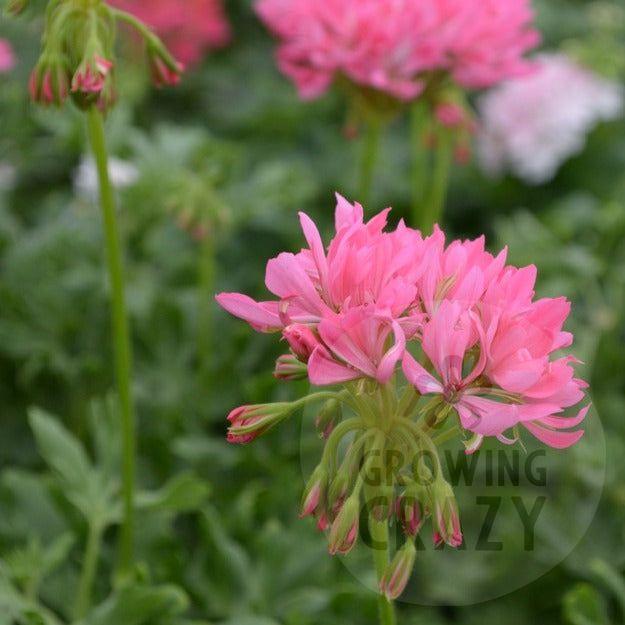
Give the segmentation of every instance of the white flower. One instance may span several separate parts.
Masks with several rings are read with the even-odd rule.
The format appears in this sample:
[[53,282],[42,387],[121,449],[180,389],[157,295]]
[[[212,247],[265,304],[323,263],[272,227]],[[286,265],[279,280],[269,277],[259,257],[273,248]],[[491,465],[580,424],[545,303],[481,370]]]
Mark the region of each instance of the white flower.
[[[95,163],[92,157],[84,157],[75,172],[74,177],[74,188],[77,194],[92,198],[96,198],[98,193],[98,177]],[[112,185],[117,189],[121,189],[132,185],[139,179],[139,171],[133,163],[113,157],[109,159],[109,174]]]
[[605,79],[576,64],[563,54],[538,56],[536,71],[527,76],[504,83],[481,98],[478,105],[482,122],[478,138],[478,156],[483,169],[491,175],[497,175],[508,169],[530,184],[539,184],[550,180],[567,159],[583,150],[588,133],[600,122],[616,119],[623,112],[624,94],[621,86]]

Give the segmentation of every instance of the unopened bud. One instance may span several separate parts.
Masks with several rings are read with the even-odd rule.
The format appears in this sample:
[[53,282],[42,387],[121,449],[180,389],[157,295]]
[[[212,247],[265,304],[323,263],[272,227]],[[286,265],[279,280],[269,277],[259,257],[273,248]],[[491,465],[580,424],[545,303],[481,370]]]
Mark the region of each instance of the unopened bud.
[[336,426],[342,419],[342,406],[340,401],[336,399],[328,399],[323,405],[315,420],[316,427],[321,437],[327,439],[330,435]]
[[70,87],[67,66],[60,55],[44,53],[31,74],[29,82],[29,90],[31,98],[33,101],[46,106],[54,105],[58,106],[62,105],[68,96]]
[[439,479],[433,486],[431,490],[431,496],[433,508],[433,520],[435,525],[434,542],[437,547],[445,544],[457,548],[462,544],[463,540],[460,523],[458,507],[452,488],[445,480]]
[[282,402],[280,403],[253,405],[241,406],[231,411],[228,417],[230,424],[228,431],[227,439],[229,443],[245,444],[250,442],[258,437],[285,418],[290,413],[292,404]]
[[307,365],[291,354],[286,354],[279,357],[276,361],[274,372],[274,377],[277,379],[287,381],[293,381],[305,379],[307,377],[308,373]]
[[408,540],[396,554],[391,562],[387,567],[385,572],[380,582],[380,592],[386,596],[390,601],[396,600],[403,592],[410,578],[414,565],[416,557],[416,550],[412,540]]
[[311,329],[307,325],[301,324],[291,324],[284,329],[282,334],[287,341],[294,355],[303,362],[307,363],[314,349],[319,345],[320,341]]
[[332,481],[328,493],[328,505],[330,510],[335,514],[337,514],[343,505],[348,495],[352,482],[352,478],[347,471],[339,471]]
[[309,516],[318,513],[324,502],[325,494],[327,489],[328,475],[324,464],[319,464],[313,473],[305,489],[301,508],[300,517]]
[[328,540],[329,540],[329,552],[331,555],[340,554],[347,554],[353,547],[356,541],[358,535],[359,525],[360,505],[358,496],[354,495],[347,499],[341,508],[330,529]]
[[10,14],[16,16],[22,13],[26,8],[29,3],[29,0],[7,0],[6,7],[6,11]]
[[384,521],[388,519],[393,508],[394,496],[394,490],[393,486],[384,483],[371,490],[369,495],[370,499],[369,504],[371,515],[378,521]]
[[402,527],[404,533],[408,536],[413,537],[417,535],[424,523],[426,514],[426,510],[423,503],[424,499],[421,489],[416,485],[409,485],[396,501],[395,508],[395,514]]
[[185,67],[175,60],[160,41],[156,39],[151,39],[148,43],[148,59],[152,80],[157,87],[172,86],[178,84]]

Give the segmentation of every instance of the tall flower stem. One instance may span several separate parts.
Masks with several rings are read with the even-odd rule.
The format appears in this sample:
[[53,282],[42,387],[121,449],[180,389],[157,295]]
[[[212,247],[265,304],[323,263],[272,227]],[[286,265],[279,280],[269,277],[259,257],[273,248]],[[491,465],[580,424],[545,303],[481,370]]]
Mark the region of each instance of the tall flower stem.
[[367,120],[365,134],[362,141],[362,149],[360,167],[360,171],[359,194],[358,201],[367,208],[371,195],[375,173],[375,168],[378,158],[380,148],[382,127],[381,121],[371,114]]
[[446,198],[453,157],[453,138],[451,132],[445,128],[440,128],[436,135],[437,141],[434,166],[431,184],[423,209],[419,225],[424,234],[430,234],[434,224],[441,221]]
[[207,232],[202,238],[200,243],[199,264],[198,276],[199,280],[198,289],[199,297],[198,320],[198,346],[200,381],[203,389],[207,391],[211,378],[211,366],[213,350],[212,335],[212,307],[215,278],[215,255],[214,236],[213,232]]
[[[371,537],[374,561],[378,583],[379,584],[389,563],[389,537],[388,524],[386,520],[380,521],[376,520],[372,514],[369,514],[369,531]],[[378,597],[378,606],[380,622],[381,625],[396,625],[397,621],[393,604],[384,595],[380,593]]]
[[100,198],[105,238],[107,265],[111,294],[111,319],[113,335],[116,376],[120,407],[122,443],[122,475],[123,521],[120,535],[119,550],[119,573],[126,574],[132,566],[134,551],[134,513],[136,426],[131,386],[132,354],[125,295],[122,251],[116,216],[114,196],[109,176],[108,161],[102,113],[93,105],[88,112],[88,134],[95,160],[99,179]]
[[100,524],[92,521],[89,525],[87,543],[83,565],[78,587],[75,606],[75,618],[79,620],[85,617],[88,612],[91,605],[91,597],[92,589],[97,569],[97,565],[101,546],[102,530]]
[[410,138],[412,155],[411,172],[412,220],[415,227],[420,224],[427,187],[429,168],[429,153],[426,146],[427,134],[430,130],[429,123],[429,108],[427,103],[420,98],[412,106],[410,113]]

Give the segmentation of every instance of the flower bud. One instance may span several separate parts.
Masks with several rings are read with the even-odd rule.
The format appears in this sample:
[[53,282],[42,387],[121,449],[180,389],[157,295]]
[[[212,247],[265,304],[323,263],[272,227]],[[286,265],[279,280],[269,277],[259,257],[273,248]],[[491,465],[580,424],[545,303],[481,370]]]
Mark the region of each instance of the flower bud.
[[29,82],[29,91],[32,100],[45,106],[52,105],[61,106],[69,95],[69,77],[66,64],[60,55],[52,54],[44,54],[41,58],[31,74]]
[[291,409],[291,404],[287,403],[276,403],[272,404],[248,405],[239,407],[231,411],[227,418],[230,423],[228,431],[227,439],[229,443],[245,444],[254,440],[286,417],[289,413]]
[[151,76],[155,85],[160,88],[166,86],[173,86],[179,83],[184,67],[174,59],[161,42],[156,38],[148,41],[147,53]]
[[315,420],[316,427],[321,437],[327,439],[330,435],[336,426],[342,419],[342,406],[340,401],[336,399],[328,399],[323,405]]
[[340,554],[347,554],[353,547],[358,535],[359,525],[360,505],[358,495],[349,497],[341,508],[330,529],[329,536],[329,552],[331,555]]
[[109,60],[97,53],[88,53],[81,62],[72,79],[71,90],[73,94],[78,94],[92,101],[98,99],[91,96],[95,95],[99,95],[104,89],[113,67],[113,62]]
[[396,501],[395,508],[395,513],[398,520],[402,527],[404,533],[408,536],[412,537],[416,536],[424,524],[426,513],[423,504],[424,499],[420,488],[414,484],[406,488],[406,489]]
[[378,521],[384,521],[388,519],[393,509],[394,493],[394,486],[384,483],[376,487],[369,492],[369,502],[370,512],[374,519]]
[[385,572],[380,582],[380,592],[386,596],[389,601],[396,600],[403,592],[410,578],[414,565],[416,557],[416,550],[412,540],[408,540],[396,554],[391,562],[387,567]]
[[332,481],[328,493],[328,507],[333,514],[337,514],[343,505],[348,495],[352,482],[352,476],[346,471],[340,469]]
[[16,16],[22,13],[26,8],[30,0],[7,0],[6,5],[6,11],[11,15]]
[[309,480],[305,490],[302,502],[300,517],[310,516],[319,512],[324,499],[327,488],[328,474],[324,464],[319,464]]
[[445,543],[452,547],[458,548],[462,543],[463,539],[460,523],[458,507],[452,488],[445,480],[440,479],[433,486],[431,490],[431,494],[433,509],[433,518],[435,525],[434,542],[437,547]]
[[294,355],[301,361],[307,363],[312,353],[319,343],[319,339],[308,326],[301,324],[292,324],[283,329],[283,336],[287,341]]
[[276,361],[274,372],[274,377],[280,380],[289,381],[294,381],[304,379],[307,377],[308,373],[307,365],[291,354],[286,354],[279,357]]

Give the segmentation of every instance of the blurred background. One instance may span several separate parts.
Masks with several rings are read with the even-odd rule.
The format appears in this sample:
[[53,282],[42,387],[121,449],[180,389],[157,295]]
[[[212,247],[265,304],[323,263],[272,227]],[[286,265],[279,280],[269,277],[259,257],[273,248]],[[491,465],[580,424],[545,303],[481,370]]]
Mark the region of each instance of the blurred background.
[[[135,391],[139,416],[139,482],[144,489],[138,547],[146,582],[167,590],[156,613],[103,609],[99,623],[216,623],[234,625],[371,624],[376,618],[376,597],[326,552],[325,538],[296,516],[302,488],[300,419],[293,419],[250,447],[230,447],[225,441],[225,416],[234,405],[295,397],[302,389],[273,380],[272,364],[281,346],[216,309],[212,295],[225,289],[262,297],[265,261],[279,252],[302,247],[296,212],[305,209],[328,234],[333,226],[334,190],[356,200],[358,139],[346,131],[345,103],[337,92],[304,104],[274,65],[274,44],[246,0],[226,0],[231,37],[192,66],[178,87],[155,92],[145,76],[132,39],[125,40],[125,64],[119,68],[121,101],[108,117],[107,130],[126,246],[128,293],[135,353]],[[15,65],[0,80],[0,624],[53,622],[67,618],[86,529],[59,478],[59,470],[37,443],[28,422],[57,418],[65,427],[56,454],[68,458],[82,445],[78,461],[105,467],[115,462],[110,424],[116,409],[109,395],[113,379],[100,221],[93,169],[88,159],[82,115],[71,107],[43,111],[28,100],[27,81],[37,56],[41,22],[1,18],[0,34],[13,48]],[[449,237],[486,235],[491,250],[508,244],[512,264],[537,264],[541,295],[566,295],[575,304],[569,323],[607,439],[607,476],[599,509],[587,535],[570,557],[532,585],[499,599],[469,607],[399,607],[401,624],[568,623],[574,625],[625,622],[625,326],[625,120],[617,115],[594,126],[550,179],[530,184],[510,172],[493,177],[475,155],[468,163],[455,166],[445,219]],[[535,3],[544,50],[563,52],[615,84],[625,82],[625,6],[621,1],[544,0]],[[410,214],[409,152],[406,116],[398,116],[385,134],[369,212],[393,205],[393,221]],[[104,603],[114,554],[115,510],[111,511],[95,599]],[[571,467],[572,488],[601,489],[602,477],[588,457]],[[452,583],[443,578],[442,604],[476,572],[462,571]],[[24,617],[28,595],[38,594],[46,610]],[[315,437],[310,416],[303,426]],[[147,594],[142,604],[156,604]]]

